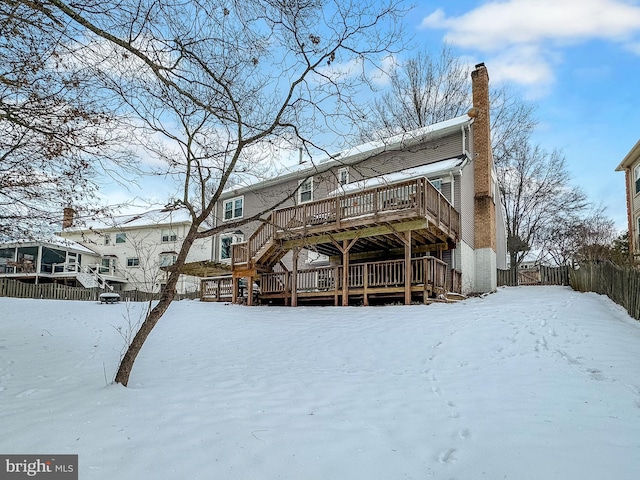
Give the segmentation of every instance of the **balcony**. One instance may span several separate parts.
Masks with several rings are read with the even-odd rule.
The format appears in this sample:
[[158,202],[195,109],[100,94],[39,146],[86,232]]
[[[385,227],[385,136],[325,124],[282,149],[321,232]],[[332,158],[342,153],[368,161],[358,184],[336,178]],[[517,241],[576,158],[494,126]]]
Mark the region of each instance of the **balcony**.
[[271,266],[277,263],[284,253],[294,248],[313,246],[318,252],[329,255],[339,254],[340,249],[335,243],[344,240],[361,239],[360,244],[355,251],[369,251],[375,248],[387,249],[402,246],[402,241],[397,240],[397,234],[408,231],[413,232],[417,242],[426,245],[436,245],[446,249],[454,247],[459,238],[460,230],[460,215],[447,199],[425,177],[373,188],[319,200],[295,206],[274,210],[271,215],[251,236],[246,242],[232,245],[232,265],[234,269],[253,269],[261,265]]

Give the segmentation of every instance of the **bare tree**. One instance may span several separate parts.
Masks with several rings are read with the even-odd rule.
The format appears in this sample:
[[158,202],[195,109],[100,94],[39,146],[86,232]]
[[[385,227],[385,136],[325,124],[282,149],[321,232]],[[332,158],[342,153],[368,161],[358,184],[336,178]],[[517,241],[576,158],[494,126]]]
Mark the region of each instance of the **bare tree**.
[[114,115],[108,112],[88,89],[91,81],[82,69],[72,68],[63,59],[72,60],[73,55],[68,49],[68,29],[60,17],[44,11],[41,4],[6,0],[0,0],[0,237],[18,238],[31,236],[38,232],[51,232],[58,228],[64,207],[73,205],[79,215],[95,214],[95,198],[98,176],[117,164],[125,166],[129,158],[125,149],[115,148],[123,142],[124,131],[117,128]]
[[[367,120],[363,122],[361,134],[363,138],[368,139],[380,137],[384,138],[395,134],[410,131],[465,114],[472,106],[470,78],[471,67],[454,55],[450,47],[445,44],[439,54],[435,55],[426,50],[421,50],[404,62],[396,61],[388,73],[389,86],[373,102]],[[537,123],[535,116],[535,105],[525,101],[518,95],[503,85],[496,88],[490,88],[492,146],[495,164],[499,166],[506,161],[513,146],[529,138]]]
[[603,207],[580,216],[574,215],[569,217],[565,216],[557,219],[556,223],[547,230],[543,244],[544,248],[541,252],[541,256],[557,265],[569,265],[574,267],[584,262],[588,262],[608,260],[614,256],[613,245],[617,234],[613,220],[605,216]]
[[216,233],[216,228],[203,229],[221,193],[234,176],[251,170],[265,145],[286,143],[299,145],[308,150],[316,148],[312,140],[323,132],[344,133],[345,126],[353,123],[355,93],[366,81],[367,68],[391,52],[402,37],[399,16],[403,13],[398,0],[359,2],[291,0],[202,0],[186,3],[172,0],[66,3],[61,0],[45,0],[44,4],[53,11],[64,14],[83,34],[74,39],[83,45],[106,84],[122,101],[121,110],[140,120],[147,131],[162,137],[163,146],[155,145],[155,151],[168,161],[165,174],[181,182],[180,194],[174,206],[188,209],[192,218],[191,227],[183,241],[158,304],[149,312],[122,359],[115,381],[127,386],[134,362],[146,339],[174,299],[176,285],[191,247],[196,239]]
[[389,85],[387,90],[374,100],[371,117],[366,125],[365,135],[379,134],[384,137],[413,130],[462,115],[471,107],[471,97],[469,85],[470,67],[453,55],[449,47],[445,45],[437,58],[423,49],[400,65],[394,64],[389,73]]
[[532,249],[545,250],[545,244],[550,238],[546,233],[554,230],[560,224],[570,224],[572,219],[578,219],[588,206],[585,194],[579,189],[571,186],[564,156],[559,151],[547,152],[538,145],[533,146],[525,141],[513,146],[508,161],[498,169],[498,181],[501,192],[501,199],[506,216],[507,240],[511,268],[516,268]]

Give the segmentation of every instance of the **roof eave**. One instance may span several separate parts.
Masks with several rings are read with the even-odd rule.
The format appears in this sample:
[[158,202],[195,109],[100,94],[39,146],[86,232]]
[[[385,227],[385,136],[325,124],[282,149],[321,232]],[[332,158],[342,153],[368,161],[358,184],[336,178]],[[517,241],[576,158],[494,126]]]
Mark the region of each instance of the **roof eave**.
[[635,162],[640,158],[640,139],[624,158],[615,171],[624,171],[629,168]]
[[332,159],[319,161],[310,167],[283,175],[261,182],[226,191],[220,196],[220,200],[225,200],[229,198],[284,182],[288,180],[301,179],[329,170],[335,167],[351,165],[367,158],[386,152],[397,151],[413,146],[422,142],[426,139],[430,140],[439,138],[459,131],[463,126],[473,124],[473,119],[466,116],[462,116],[440,123],[452,123],[442,128],[432,129],[436,124],[392,137],[390,143],[383,143],[379,147],[371,148],[362,151],[345,157],[340,157],[340,153],[336,154]]

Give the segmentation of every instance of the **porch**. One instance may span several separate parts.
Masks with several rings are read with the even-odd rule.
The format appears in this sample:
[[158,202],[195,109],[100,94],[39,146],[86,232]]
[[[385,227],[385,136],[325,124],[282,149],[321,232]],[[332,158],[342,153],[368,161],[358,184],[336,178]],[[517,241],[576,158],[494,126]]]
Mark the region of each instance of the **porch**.
[[449,271],[446,263],[432,256],[425,256],[411,259],[409,275],[410,281],[407,288],[406,279],[405,260],[396,260],[367,262],[349,265],[346,277],[342,265],[315,268],[291,271],[285,270],[261,274],[255,279],[259,287],[259,300],[255,297],[257,292],[243,284],[234,281],[232,276],[211,277],[202,279],[201,293],[203,301],[216,301],[239,302],[270,304],[297,305],[302,303],[331,304],[335,306],[361,304],[365,306],[377,301],[420,301],[426,303],[442,298],[446,292],[460,292],[461,273],[455,270]]
[[[260,283],[260,301],[280,301],[295,306],[299,300],[311,299],[345,305],[358,300],[367,305],[371,297],[398,297],[408,304],[417,296],[425,300],[444,292],[446,279],[450,279],[450,291],[455,288],[458,272],[447,273],[447,265],[442,260],[443,251],[454,249],[460,233],[460,214],[426,177],[409,180],[329,197],[324,199],[274,210],[245,242],[232,245],[231,256],[232,278],[231,301],[238,301],[240,278],[247,284]],[[298,258],[301,250],[312,250],[329,258],[331,266],[309,269],[298,269]],[[281,259],[290,251],[292,255],[291,269],[285,266]],[[248,288],[246,301],[250,305],[254,304],[253,289]],[[229,288],[220,284],[219,292]],[[207,289],[203,282],[203,296]]]

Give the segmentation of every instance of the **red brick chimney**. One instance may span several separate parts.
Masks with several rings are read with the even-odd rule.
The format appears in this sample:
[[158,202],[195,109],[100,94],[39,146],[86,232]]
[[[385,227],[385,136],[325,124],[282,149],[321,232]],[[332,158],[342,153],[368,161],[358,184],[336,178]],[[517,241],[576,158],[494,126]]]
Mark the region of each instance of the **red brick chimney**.
[[474,233],[475,275],[474,290],[478,293],[482,293],[495,291],[497,287],[497,274],[496,207],[494,195],[493,159],[491,146],[490,123],[489,78],[486,66],[482,63],[477,65],[471,75],[472,79],[472,88],[473,106],[468,115],[474,119],[473,130],[474,197]]
[[493,164],[493,159],[491,147],[489,94],[489,77],[485,64],[479,63],[471,74],[472,82],[473,110],[469,114],[474,117],[473,131],[474,171],[475,197],[475,249],[484,248],[490,248],[496,252],[496,210],[493,192],[494,185],[492,180]]

